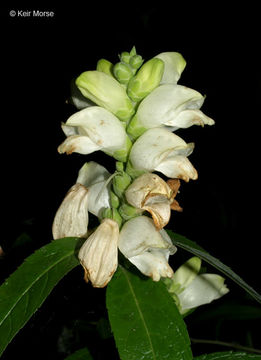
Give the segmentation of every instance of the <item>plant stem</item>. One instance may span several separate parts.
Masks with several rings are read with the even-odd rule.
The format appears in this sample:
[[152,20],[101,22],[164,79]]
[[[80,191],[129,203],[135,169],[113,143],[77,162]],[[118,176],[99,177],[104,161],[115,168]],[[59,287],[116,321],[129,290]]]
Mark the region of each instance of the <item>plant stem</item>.
[[243,346],[239,344],[234,343],[230,343],[222,341],[214,340],[203,339],[199,339],[191,338],[191,342],[196,343],[208,344],[217,345],[228,347],[232,348],[249,352],[261,354],[261,350],[250,347]]

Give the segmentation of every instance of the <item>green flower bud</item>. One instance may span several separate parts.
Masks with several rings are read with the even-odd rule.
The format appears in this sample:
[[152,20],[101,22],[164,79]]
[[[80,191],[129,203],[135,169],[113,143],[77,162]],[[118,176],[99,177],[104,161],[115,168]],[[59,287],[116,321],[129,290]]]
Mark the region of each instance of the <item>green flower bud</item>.
[[108,208],[107,208],[103,210],[102,215],[102,219],[111,219],[117,222],[118,226],[121,227],[122,223],[122,218],[118,210],[113,208],[114,209]]
[[129,61],[130,66],[135,69],[141,68],[139,67],[142,65],[143,61],[144,61],[140,55],[135,55],[131,57]]
[[124,205],[123,203],[119,209],[119,212],[122,218],[127,221],[128,220],[141,215],[143,211],[139,209],[128,204],[124,203]]
[[128,84],[129,80],[132,78],[133,74],[133,73],[130,67],[126,64],[122,62],[118,62],[118,63],[114,65],[113,69],[113,73],[116,79],[122,84]]
[[110,191],[110,203],[112,208],[116,209],[118,208],[120,203],[119,199],[116,194],[112,191]]
[[128,64],[129,64],[129,61],[131,56],[129,52],[122,52],[120,56],[120,60],[125,63]]
[[124,166],[123,162],[121,162],[117,161],[116,164],[116,170],[120,172],[123,172],[124,170]]
[[105,59],[100,59],[97,63],[97,65],[96,70],[107,74],[113,77],[113,64],[109,61]]
[[128,95],[133,101],[138,102],[142,100],[145,97],[159,85],[164,71],[164,62],[157,58],[153,58],[145,63],[140,69],[137,74],[137,75],[133,77],[130,81],[128,85],[127,92]]
[[125,191],[131,182],[131,178],[127,173],[123,172],[120,174],[116,175],[113,179],[113,190],[116,195],[121,199]]
[[122,220],[123,221],[121,216],[118,210],[114,208],[112,210],[112,218],[116,223],[117,221],[117,223],[119,227],[120,228],[122,224]]
[[117,80],[103,72],[97,71],[86,71],[81,74],[76,80],[76,84],[79,89],[83,95],[94,102],[98,105],[108,110],[118,117],[121,120],[126,122],[131,118],[135,111],[131,101],[128,97],[125,90],[119,83]]

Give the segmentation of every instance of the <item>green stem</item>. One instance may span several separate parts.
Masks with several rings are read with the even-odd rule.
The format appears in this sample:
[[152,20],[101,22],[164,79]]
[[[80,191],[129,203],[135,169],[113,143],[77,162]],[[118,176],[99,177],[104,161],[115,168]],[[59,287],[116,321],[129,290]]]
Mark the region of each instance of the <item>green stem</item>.
[[261,354],[261,350],[250,347],[243,346],[239,344],[234,343],[230,343],[222,341],[215,340],[201,339],[190,338],[191,342],[196,343],[208,344],[217,345],[228,347],[232,348],[249,352]]

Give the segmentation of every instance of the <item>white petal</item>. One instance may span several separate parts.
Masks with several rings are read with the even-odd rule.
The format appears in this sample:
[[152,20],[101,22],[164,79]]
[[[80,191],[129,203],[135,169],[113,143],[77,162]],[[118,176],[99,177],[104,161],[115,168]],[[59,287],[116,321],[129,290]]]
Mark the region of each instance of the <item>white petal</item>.
[[160,277],[170,277],[174,274],[168,263],[169,255],[175,253],[177,249],[172,243],[171,240],[165,230],[158,231],[156,230],[152,220],[144,216],[139,216],[128,221],[124,224],[120,233],[119,244],[119,248],[123,255],[129,259],[143,274],[151,277],[155,281],[159,281]]
[[90,163],[85,163],[78,173],[77,183],[80,183],[87,187],[88,187],[89,193],[88,208],[89,212],[93,214],[98,217],[100,216],[102,211],[106,208],[110,208],[110,199],[109,190],[110,186],[107,182],[111,174],[102,166],[95,162],[88,162]]
[[129,261],[135,265],[144,275],[151,277],[153,281],[159,281],[161,277],[167,277],[169,278],[173,276],[173,271],[169,265],[166,256],[166,250],[150,250],[152,251],[141,253],[143,254],[129,258]]
[[201,259],[197,257],[192,257],[177,269],[173,277],[173,282],[176,284],[180,284],[183,289],[185,288],[194,280],[198,273],[201,267]]
[[179,128],[187,128],[193,125],[195,125],[204,126],[205,124],[209,125],[213,125],[215,124],[214,120],[204,114],[202,111],[198,110],[184,110],[179,113],[176,118],[171,121],[167,122],[166,121],[164,125]]
[[137,139],[132,148],[130,155],[130,160],[133,167],[138,170],[148,171],[150,172],[156,170],[161,172],[168,177],[185,179],[187,182],[189,178],[196,179],[197,177],[197,172],[189,161],[186,156],[190,155],[194,147],[193,143],[188,144],[178,136],[163,128],[154,128],[147,131]]
[[161,82],[161,84],[167,83],[171,83],[176,84],[178,81],[186,65],[186,62],[180,53],[174,52],[165,52],[157,55],[156,58],[158,58],[164,61],[164,71],[163,76]]
[[169,156],[164,160],[159,164],[159,165],[155,167],[155,170],[158,171],[171,178],[176,178],[181,179],[187,182],[191,179],[195,180],[199,177],[196,170],[191,163],[186,157],[182,156]]
[[196,277],[181,294],[178,295],[182,309],[183,310],[190,309],[205,304],[212,302],[214,300],[219,298],[224,295],[229,291],[224,282],[224,278],[218,275],[214,274],[203,274]]
[[119,119],[107,110],[103,108],[97,106],[93,106],[84,109],[72,115],[67,121],[65,126],[77,127],[77,134],[84,135],[89,138],[95,144],[101,149],[103,149],[109,152],[113,152],[120,149],[125,146],[126,138],[126,133],[124,128],[122,124]]
[[170,218],[170,201],[172,193],[171,189],[166,182],[157,175],[152,173],[146,173],[136,178],[132,183],[125,192],[125,196],[129,204],[137,208],[150,212],[153,218],[156,228],[159,229],[163,228],[168,222]]
[[76,135],[72,135],[67,138],[58,148],[58,152],[61,153],[65,153],[70,154],[74,152],[76,152],[80,154],[89,154],[96,151],[101,149],[102,147],[94,143],[91,139],[86,136]]
[[107,285],[117,268],[118,262],[118,248],[117,248],[119,236],[119,228],[117,223],[110,219],[104,219],[102,223],[98,227],[89,237],[85,242],[81,248],[78,255],[80,261],[85,271],[85,282],[91,281],[94,287],[103,287]]
[[75,184],[69,191],[66,196],[56,213],[53,224],[52,230],[54,239],[66,237],[84,237],[87,235],[88,219],[88,191],[83,185],[79,184]]
[[106,180],[110,177],[110,174],[105,167],[95,162],[91,161],[92,162],[85,163],[79,171],[78,176],[76,183],[80,183],[86,187],[88,188],[93,185],[102,182]]
[[178,128],[186,128],[195,125],[213,125],[214,121],[199,110],[203,103],[205,98],[198,92],[185,86],[165,84],[158,87],[147,96],[141,103],[138,108],[137,113],[129,128],[133,131],[133,128],[138,127],[146,129],[157,127],[167,126],[174,130]]
[[124,254],[125,257],[130,258],[134,256],[139,255],[149,250],[156,249],[167,249],[172,252],[176,247],[164,237],[156,229],[153,223],[152,219],[145,216],[138,216],[138,217],[128,220],[123,226],[120,233],[119,246],[120,251]]

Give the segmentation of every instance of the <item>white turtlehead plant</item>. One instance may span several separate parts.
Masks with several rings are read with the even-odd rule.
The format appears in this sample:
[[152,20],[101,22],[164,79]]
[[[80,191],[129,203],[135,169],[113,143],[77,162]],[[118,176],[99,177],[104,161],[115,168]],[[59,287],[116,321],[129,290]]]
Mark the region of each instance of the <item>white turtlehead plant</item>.
[[[70,236],[83,237],[85,241],[80,250],[78,256],[85,273],[85,280],[91,282],[94,287],[105,287],[118,267],[118,250],[145,275],[151,277],[153,281],[158,281],[162,278],[169,281],[169,288],[179,301],[182,311],[198,306],[217,297],[226,292],[222,278],[212,274],[198,275],[188,273],[183,266],[174,274],[169,262],[169,256],[174,254],[177,250],[164,228],[170,222],[171,210],[183,211],[175,198],[179,190],[181,181],[197,180],[197,171],[188,158],[194,148],[194,142],[188,143],[173,132],[181,128],[187,128],[193,125],[213,125],[214,121],[200,110],[206,98],[194,89],[177,84],[187,63],[179,52],[163,52],[146,61],[138,54],[134,46],[130,52],[124,52],[119,55],[120,61],[114,65],[106,59],[100,59],[95,70],[82,72],[72,85],[72,95],[71,100],[80,111],[70,116],[62,128],[66,138],[58,148],[59,153],[77,153],[87,156],[99,150],[116,159],[115,169],[109,172],[105,167],[93,161],[86,162],[81,168],[75,183],[71,188],[56,213],[53,224],[53,239]],[[100,224],[95,229],[88,230],[89,216],[96,216]]]

